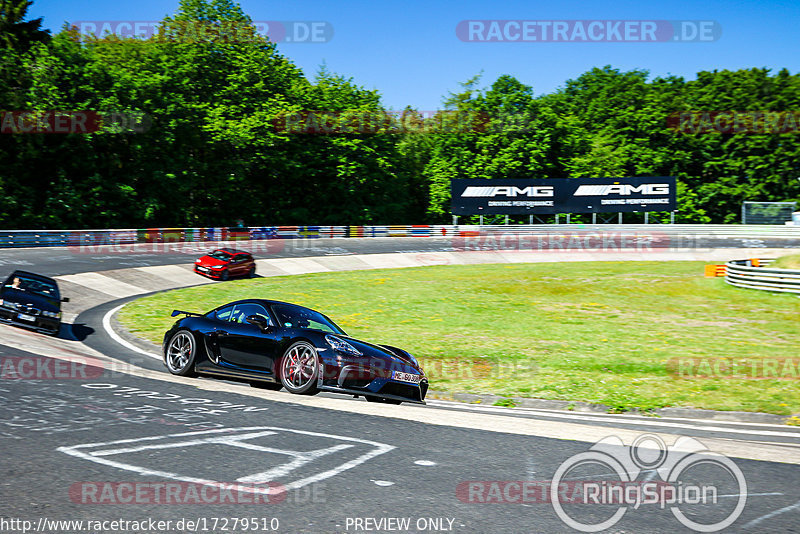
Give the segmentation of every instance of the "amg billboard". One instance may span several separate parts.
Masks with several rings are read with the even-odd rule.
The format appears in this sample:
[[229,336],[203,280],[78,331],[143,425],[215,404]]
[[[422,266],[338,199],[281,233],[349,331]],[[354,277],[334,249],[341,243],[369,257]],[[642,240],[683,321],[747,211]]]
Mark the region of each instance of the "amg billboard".
[[629,177],[625,178],[597,178],[508,180],[498,179],[456,179],[451,181],[452,213],[456,215],[491,214],[542,214],[652,211],[671,211],[676,209],[676,177]]

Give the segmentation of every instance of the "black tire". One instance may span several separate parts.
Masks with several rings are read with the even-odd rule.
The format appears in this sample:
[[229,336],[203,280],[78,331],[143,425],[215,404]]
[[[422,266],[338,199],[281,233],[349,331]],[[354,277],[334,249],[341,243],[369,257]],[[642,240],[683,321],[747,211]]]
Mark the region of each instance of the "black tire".
[[192,333],[186,329],[181,329],[172,336],[167,345],[165,356],[165,363],[170,373],[175,375],[191,377],[197,375],[194,371],[194,365],[198,350],[197,343]]
[[283,383],[276,383],[261,381],[250,381],[250,386],[256,388],[260,389],[264,389],[274,391],[280,391],[283,387]]
[[395,399],[390,399],[378,397],[369,396],[365,396],[366,400],[369,402],[388,404],[394,405],[398,405],[402,403],[402,401]]
[[313,395],[318,393],[317,382],[319,371],[320,361],[315,348],[307,341],[298,341],[290,346],[278,362],[278,375],[284,388],[291,393],[302,395]]
[[256,272],[256,268],[254,265],[250,270],[248,274],[248,278],[252,278],[255,277]]
[[223,281],[227,281],[229,278],[229,273],[227,269],[224,269],[220,274],[220,280]]

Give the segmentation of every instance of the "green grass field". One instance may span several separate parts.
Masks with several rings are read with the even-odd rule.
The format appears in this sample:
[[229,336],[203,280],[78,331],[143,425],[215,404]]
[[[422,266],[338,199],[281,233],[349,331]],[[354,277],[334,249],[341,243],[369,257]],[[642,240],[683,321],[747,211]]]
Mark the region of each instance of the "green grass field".
[[792,255],[782,256],[770,265],[771,267],[787,269],[800,269],[800,254],[794,254]]
[[800,370],[791,363],[800,363],[800,299],[796,296],[727,287],[722,278],[703,278],[703,262],[576,262],[535,264],[448,266],[343,272],[233,281],[161,293],[127,304],[119,318],[132,332],[157,343],[174,320],[168,316],[173,308],[202,312],[240,298],[271,298],[305,305],[324,312],[354,337],[403,347],[419,358],[431,379],[431,389],[603,403],[618,411],[675,406],[788,414],[800,412]]

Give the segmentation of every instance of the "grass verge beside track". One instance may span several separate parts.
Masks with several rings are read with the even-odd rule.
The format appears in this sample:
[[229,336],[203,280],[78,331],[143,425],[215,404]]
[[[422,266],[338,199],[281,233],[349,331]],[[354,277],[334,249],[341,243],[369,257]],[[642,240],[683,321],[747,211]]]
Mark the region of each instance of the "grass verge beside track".
[[800,254],[796,254],[792,255],[783,256],[775,260],[770,266],[770,267],[786,269],[800,269]]
[[431,379],[431,389],[601,403],[616,411],[678,406],[710,409],[756,411],[785,415],[800,412],[800,300],[797,296],[744,290],[727,286],[721,278],[704,278],[702,262],[574,262],[566,263],[466,265],[325,273],[233,281],[166,292],[137,300],[123,307],[119,319],[129,330],[158,344],[174,320],[168,316],[173,308],[202,312],[240,298],[267,298],[299,303],[322,311],[356,338],[403,347],[419,358]]

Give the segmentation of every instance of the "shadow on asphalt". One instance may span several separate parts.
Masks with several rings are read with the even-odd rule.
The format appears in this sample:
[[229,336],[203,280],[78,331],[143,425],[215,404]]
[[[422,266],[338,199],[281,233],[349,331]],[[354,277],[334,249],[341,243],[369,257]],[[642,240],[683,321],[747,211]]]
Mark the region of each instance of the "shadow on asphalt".
[[95,332],[96,330],[82,323],[77,323],[73,324],[61,323],[61,329],[57,337],[63,339],[78,341],[83,341]]

